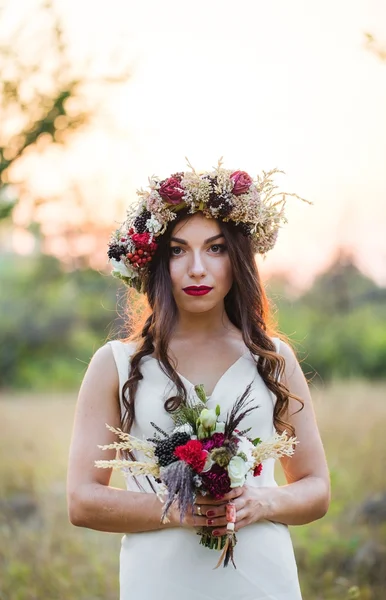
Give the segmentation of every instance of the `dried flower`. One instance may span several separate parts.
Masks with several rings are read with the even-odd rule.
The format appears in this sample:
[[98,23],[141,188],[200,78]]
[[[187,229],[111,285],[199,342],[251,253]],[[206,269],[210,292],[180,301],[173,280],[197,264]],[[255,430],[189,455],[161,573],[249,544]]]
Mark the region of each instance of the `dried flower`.
[[292,456],[295,450],[295,446],[298,442],[295,437],[287,437],[287,432],[285,431],[281,434],[277,434],[271,439],[257,444],[252,453],[255,460],[255,466],[270,458],[278,459],[284,456]]
[[[278,192],[273,177],[282,171],[275,169],[267,172],[263,171],[255,180],[245,171],[234,171],[223,168],[221,159],[212,171],[197,173],[188,161],[191,171],[177,173],[162,181],[156,176],[149,177],[149,190],[138,189],[139,202],[128,211],[126,221],[118,231],[113,235],[109,245],[108,254],[110,259],[120,260],[122,243],[123,255],[133,254],[133,249],[156,249],[156,238],[164,234],[169,223],[176,219],[178,210],[187,207],[189,215],[199,211],[209,218],[215,218],[241,226],[244,234],[251,238],[254,251],[265,255],[275,244],[280,227],[285,222],[284,207],[287,196],[292,196],[304,200],[299,195]],[[137,273],[123,274],[115,268],[112,274],[141,291],[145,290],[148,277],[148,265],[152,255],[145,257],[131,256],[125,259]],[[143,240],[137,236],[151,236]]]

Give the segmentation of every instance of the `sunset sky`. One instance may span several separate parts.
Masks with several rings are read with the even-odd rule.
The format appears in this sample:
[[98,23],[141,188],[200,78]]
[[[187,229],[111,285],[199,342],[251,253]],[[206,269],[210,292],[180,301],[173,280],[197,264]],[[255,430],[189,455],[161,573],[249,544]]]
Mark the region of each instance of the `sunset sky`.
[[[315,203],[312,207],[290,198],[287,211],[289,222],[263,269],[289,271],[295,282],[306,283],[328,263],[337,245],[354,250],[359,266],[386,286],[386,65],[365,48],[365,32],[369,31],[386,44],[386,4],[381,0],[327,0],[318,3],[305,0],[238,0],[197,0],[193,2],[145,0],[138,2],[112,0],[108,3],[86,0],[64,0],[56,3],[64,19],[74,58],[91,56],[102,72],[114,51],[118,61],[130,65],[132,75],[126,85],[115,87],[101,97],[101,118],[93,132],[73,143],[63,162],[54,154],[46,159],[44,170],[37,162],[30,184],[46,194],[64,189],[68,178],[79,178],[91,191],[104,219],[123,221],[125,201],[135,197],[135,189],[146,185],[148,174],[163,176],[185,168],[185,155],[197,169],[210,169],[222,155],[225,167],[245,170],[253,175],[276,166],[287,173],[276,180],[282,190],[293,191]],[[16,14],[22,7],[33,15],[34,0],[17,0],[13,5]]]

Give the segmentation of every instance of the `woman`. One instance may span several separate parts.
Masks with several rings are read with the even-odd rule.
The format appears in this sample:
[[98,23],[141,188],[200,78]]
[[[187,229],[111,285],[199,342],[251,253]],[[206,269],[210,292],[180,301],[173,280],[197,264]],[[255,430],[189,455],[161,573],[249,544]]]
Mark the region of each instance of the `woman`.
[[[69,515],[72,524],[102,531],[123,532],[120,567],[121,600],[137,597],[176,600],[227,600],[238,598],[248,600],[297,600],[301,598],[294,554],[287,526],[304,524],[322,518],[329,505],[329,475],[306,381],[290,347],[274,335],[269,323],[267,302],[254,259],[254,252],[264,253],[274,245],[279,225],[284,218],[281,205],[274,201],[273,171],[254,181],[246,172],[224,170],[220,164],[214,171],[201,174],[194,172],[178,173],[165,180],[151,179],[149,192],[140,191],[140,200],[110,243],[109,254],[116,276],[146,294],[151,312],[140,332],[128,341],[113,341],[100,348],[93,357],[80,390],[71,447],[68,480]],[[234,488],[219,501],[207,496],[197,496],[193,510],[181,522],[177,507],[173,505],[169,523],[161,524],[162,503],[155,492],[158,484],[150,478],[127,478],[127,491],[109,487],[111,471],[95,469],[95,460],[115,457],[112,449],[107,457],[97,446],[116,441],[104,424],[120,427],[138,437],[153,437],[152,421],[168,432],[173,424],[170,413],[193,393],[195,384],[203,384],[210,405],[220,404],[224,416],[252,381],[251,392],[258,408],[246,417],[242,427],[251,427],[251,437],[269,438],[275,431],[295,433],[299,442],[293,457],[280,460],[288,483],[280,487],[275,483],[272,460],[265,461],[260,477],[250,477],[245,486]],[[231,500],[236,505],[237,568],[213,570],[215,552],[198,544],[197,527],[211,527],[213,537],[226,534],[225,506]]]

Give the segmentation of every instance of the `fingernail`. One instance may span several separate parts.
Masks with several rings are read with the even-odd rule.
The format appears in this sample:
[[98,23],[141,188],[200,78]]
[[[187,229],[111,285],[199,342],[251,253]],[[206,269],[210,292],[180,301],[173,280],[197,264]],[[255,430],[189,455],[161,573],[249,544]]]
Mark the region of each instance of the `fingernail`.
[[207,525],[209,526],[213,525],[213,521],[214,523],[213,519],[208,519],[207,521]]
[[209,517],[211,517],[215,515],[215,511],[211,510],[207,511],[206,515]]
[[217,536],[220,534],[219,530],[214,530],[212,533],[212,535]]

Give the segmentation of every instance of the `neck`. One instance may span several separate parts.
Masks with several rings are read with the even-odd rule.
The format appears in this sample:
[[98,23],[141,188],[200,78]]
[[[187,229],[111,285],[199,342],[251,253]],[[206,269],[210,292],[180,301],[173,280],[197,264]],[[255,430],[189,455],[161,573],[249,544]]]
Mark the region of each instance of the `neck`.
[[229,332],[235,329],[235,327],[228,318],[223,303],[212,309],[201,313],[195,313],[179,310],[179,316],[173,334],[174,339],[185,339],[189,338],[191,341],[204,342],[209,338],[221,337],[225,335],[229,335]]

